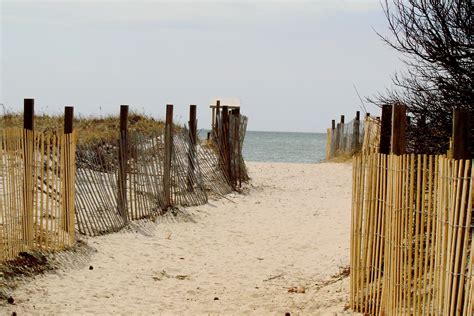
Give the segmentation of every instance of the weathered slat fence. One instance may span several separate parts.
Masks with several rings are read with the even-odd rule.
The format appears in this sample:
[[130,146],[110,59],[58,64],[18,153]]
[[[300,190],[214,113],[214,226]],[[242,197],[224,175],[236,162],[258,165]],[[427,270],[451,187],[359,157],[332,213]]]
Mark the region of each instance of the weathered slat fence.
[[228,106],[223,106],[220,109],[220,104],[218,102],[213,133],[213,138],[215,141],[218,148],[221,167],[228,181],[231,185],[233,189],[235,189],[241,186],[242,181],[248,181],[249,178],[242,153],[243,144],[245,137],[248,118],[240,114],[240,109],[229,110]]
[[[235,183],[248,180],[241,149],[244,140],[247,117],[231,115],[226,136],[213,139],[210,144],[201,143],[197,138],[196,106],[190,105],[189,129],[173,125],[173,105],[167,105],[166,126],[162,129],[145,134],[134,131],[128,131],[125,123],[126,115],[122,114],[121,129],[116,140],[105,140],[99,143],[84,145],[78,145],[77,158],[76,204],[78,229],[80,233],[93,236],[119,230],[126,226],[128,221],[158,216],[172,206],[188,206],[207,204],[209,194],[224,195],[236,188]],[[237,170],[230,174],[223,161],[223,147],[230,156],[225,156],[233,170],[238,169],[240,177],[236,176]],[[127,109],[122,106],[122,113],[128,113]]]
[[223,141],[233,145],[232,159],[239,162],[239,178],[232,177],[234,183],[247,180],[245,165],[241,152],[246,126],[247,118],[239,114],[236,119],[230,120],[228,138],[215,139],[205,144],[197,139],[196,106],[191,106],[189,128],[175,126],[172,121],[172,105],[167,106],[167,121],[165,127],[151,132],[144,133],[127,129],[128,105],[121,106],[120,126],[116,138],[104,139],[90,143],[78,143],[76,149],[76,135],[72,128],[73,116],[73,107],[66,107],[64,133],[34,131],[33,100],[25,99],[24,129],[0,129],[0,148],[2,155],[0,159],[0,262],[14,258],[20,251],[37,250],[60,250],[75,243],[75,227],[80,233],[93,236],[120,230],[130,221],[160,215],[170,207],[199,205],[206,204],[210,195],[222,196],[231,192],[236,186],[232,184],[228,174],[223,168],[222,158],[219,148],[223,148]]
[[360,120],[360,112],[356,111],[356,117],[351,121],[345,124],[345,116],[341,114],[341,121],[336,126],[335,120],[332,121],[332,127],[327,130],[326,160],[328,160],[340,156],[345,156],[349,157],[361,151],[363,147],[364,138],[366,127],[366,121]]
[[[452,157],[406,154],[403,141],[394,141],[394,137],[403,133],[403,125],[407,123],[403,118],[403,108],[397,104],[391,111],[392,119],[398,120],[398,124],[391,123],[391,137],[381,137],[380,150],[386,150],[388,141],[391,154],[374,153],[356,156],[353,162],[353,191],[351,229],[351,288],[350,303],[353,311],[373,315],[398,315],[402,314],[417,315],[474,315],[474,281],[473,204],[473,169],[470,161],[463,153]],[[453,139],[453,152],[466,153],[467,143]]]
[[76,136],[72,129],[72,108],[66,107],[65,133],[43,132],[36,132],[33,128],[33,100],[25,99],[25,129],[13,128],[1,129],[0,135],[0,262],[15,258],[21,251],[47,251],[64,249],[74,244],[74,233],[75,213],[74,204],[75,156]]

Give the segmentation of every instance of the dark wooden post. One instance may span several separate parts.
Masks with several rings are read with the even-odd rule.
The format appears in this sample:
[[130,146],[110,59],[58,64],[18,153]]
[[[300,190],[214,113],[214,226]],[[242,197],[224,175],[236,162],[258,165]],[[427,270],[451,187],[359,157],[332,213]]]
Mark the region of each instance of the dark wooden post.
[[370,113],[366,113],[366,118],[369,118],[370,117]]
[[333,157],[337,155],[339,151],[340,144],[340,140],[341,134],[340,136],[341,127],[341,123],[337,123],[335,131],[335,137],[334,148]]
[[72,140],[74,109],[72,106],[65,106],[64,111],[64,134],[65,140],[64,155],[65,159],[64,180],[63,190],[62,191],[64,201],[63,206],[63,226],[66,232],[74,231],[75,206],[74,203],[74,189],[75,185],[74,181],[75,161],[75,157],[73,147],[73,138]]
[[221,140],[223,163],[224,169],[229,181],[233,183],[230,164],[231,154],[230,155],[229,132],[229,115],[228,106],[223,106],[222,111],[222,129],[221,127],[222,133],[220,138]]
[[406,128],[407,124],[406,113],[406,105],[399,103],[393,104],[392,113],[392,122],[391,149],[391,153],[397,155],[402,155],[406,153]]
[[212,116],[211,127],[211,131],[214,131],[215,130],[215,126],[216,112],[215,114],[216,109],[212,107],[211,108]]
[[215,129],[214,133],[217,141],[219,138],[219,122],[222,117],[221,118],[220,107],[220,100],[217,100],[216,103],[216,109],[215,120],[216,118],[215,125]]
[[127,189],[128,158],[128,154],[129,150],[128,145],[128,119],[129,105],[121,105],[120,109],[119,144],[119,159],[118,182],[118,206],[119,212],[125,222],[129,221],[128,212]]
[[340,144],[338,145],[339,147],[340,153],[343,153],[345,149],[346,137],[346,136],[344,133],[345,120],[345,116],[343,115],[342,114],[340,119],[339,136],[339,140]]
[[74,108],[71,106],[65,106],[64,125],[64,134],[71,134],[73,131],[73,118]]
[[196,105],[190,105],[189,116],[189,134],[190,142],[188,152],[188,190],[192,192],[194,185],[194,175],[196,160],[196,155],[197,133],[197,128],[196,109]]
[[31,247],[33,244],[33,208],[34,202],[33,179],[34,135],[34,99],[24,99],[24,115],[23,148],[24,158],[23,156],[24,164],[24,179],[23,183],[24,185],[23,196],[24,208],[22,216],[23,239],[27,247]]
[[332,120],[331,123],[331,132],[330,130],[331,135],[331,139],[329,151],[329,155],[327,158],[329,159],[334,157],[335,156],[336,146],[336,139],[337,135],[336,124],[336,120]]
[[190,117],[189,122],[189,128],[190,138],[192,142],[193,145],[196,145],[197,137],[197,119],[196,117],[197,113],[197,109],[196,105],[190,105],[190,109],[189,116]]
[[392,121],[392,106],[387,104],[382,106],[382,113],[381,124],[380,139],[379,152],[382,154],[389,154],[390,152],[391,129]]
[[169,103],[166,107],[165,135],[164,170],[163,180],[164,206],[164,210],[168,209],[172,205],[171,198],[171,165],[172,161],[173,141],[173,105]]
[[24,99],[24,129],[32,131],[34,130],[34,99]]
[[453,116],[452,139],[452,154],[454,159],[471,159],[469,144],[470,140],[470,112],[465,109],[454,109]]
[[236,108],[234,111],[234,116],[233,120],[235,125],[234,128],[233,147],[232,145],[234,157],[234,168],[235,172],[234,175],[235,181],[239,183],[239,188],[241,188],[242,184],[241,164],[243,160],[242,155],[240,135],[240,108]]
[[360,111],[356,111],[356,116],[354,121],[353,130],[352,150],[352,154],[354,154],[359,151],[360,147]]

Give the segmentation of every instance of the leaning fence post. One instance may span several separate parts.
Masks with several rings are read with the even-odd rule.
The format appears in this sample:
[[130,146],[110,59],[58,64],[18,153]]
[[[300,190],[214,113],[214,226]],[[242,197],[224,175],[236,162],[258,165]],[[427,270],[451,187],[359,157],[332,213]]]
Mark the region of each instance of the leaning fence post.
[[34,136],[34,99],[24,99],[24,119],[23,142],[24,178],[24,186],[23,195],[24,209],[22,221],[23,235],[23,239],[28,248],[33,245],[33,207],[34,203],[33,184],[33,152],[34,148],[33,144]]
[[390,142],[391,136],[392,114],[392,109],[391,105],[385,104],[382,107],[381,127],[380,134],[380,139],[379,152],[382,154],[389,154],[390,152]]
[[118,182],[118,208],[121,215],[125,223],[128,222],[128,211],[127,190],[128,156],[128,119],[129,105],[121,105],[120,110],[120,121],[119,150],[119,159]]
[[189,116],[189,138],[190,140],[188,152],[188,181],[188,189],[192,192],[194,184],[193,178],[195,169],[196,155],[197,131],[196,107],[196,105],[190,105]]
[[64,198],[63,207],[63,225],[64,229],[68,234],[69,240],[69,244],[73,243],[74,237],[75,222],[74,188],[75,159],[72,136],[73,130],[73,123],[74,109],[71,105],[64,108],[64,149],[64,175],[63,194]]
[[453,116],[452,139],[452,143],[453,145],[452,150],[453,158],[458,160],[463,159],[470,159],[470,150],[469,146],[470,134],[470,112],[465,109],[454,109]]
[[164,205],[164,210],[168,209],[171,205],[171,165],[172,161],[173,131],[173,105],[169,103],[166,107],[165,135],[164,167],[163,183]]
[[402,155],[406,153],[406,127],[407,123],[406,114],[406,105],[399,103],[393,104],[392,113],[392,122],[391,149],[391,153],[397,155]]

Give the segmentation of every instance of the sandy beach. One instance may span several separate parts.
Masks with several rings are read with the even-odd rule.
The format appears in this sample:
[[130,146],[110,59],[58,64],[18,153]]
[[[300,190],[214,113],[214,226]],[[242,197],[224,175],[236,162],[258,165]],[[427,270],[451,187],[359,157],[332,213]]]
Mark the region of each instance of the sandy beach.
[[[228,314],[283,315],[288,312],[292,315],[343,314],[348,296],[349,277],[340,276],[341,268],[349,266],[349,254],[351,191],[351,164],[304,164],[247,163],[252,180],[244,195],[234,194],[205,205],[178,211],[178,216],[168,215],[158,219],[157,223],[145,228],[86,239],[87,244],[96,250],[85,263],[75,267],[65,266],[58,270],[23,282],[13,294],[15,305],[0,306],[3,314],[10,315],[14,310],[18,315],[31,314],[163,314],[207,315]],[[293,287],[299,292],[305,293],[289,293]]]

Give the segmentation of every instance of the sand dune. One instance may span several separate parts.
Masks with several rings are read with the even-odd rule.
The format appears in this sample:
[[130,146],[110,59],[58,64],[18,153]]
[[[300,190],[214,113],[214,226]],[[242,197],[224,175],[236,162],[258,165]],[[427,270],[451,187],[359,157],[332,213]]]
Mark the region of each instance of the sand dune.
[[[17,305],[0,306],[8,314],[15,311],[19,314],[167,314],[249,314],[262,315],[271,314],[312,315],[320,313],[343,312],[348,296],[348,278],[339,279],[331,277],[339,273],[339,268],[349,265],[351,166],[347,164],[294,164],[248,163],[253,183],[245,195],[230,195],[225,199],[213,201],[206,205],[181,211],[177,217],[167,216],[159,219],[158,223],[136,232],[123,232],[100,237],[87,239],[87,243],[97,250],[88,264],[79,268],[65,267],[57,271],[25,281],[13,294]],[[304,288],[305,293],[288,293],[290,287]]]

